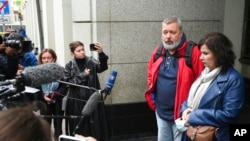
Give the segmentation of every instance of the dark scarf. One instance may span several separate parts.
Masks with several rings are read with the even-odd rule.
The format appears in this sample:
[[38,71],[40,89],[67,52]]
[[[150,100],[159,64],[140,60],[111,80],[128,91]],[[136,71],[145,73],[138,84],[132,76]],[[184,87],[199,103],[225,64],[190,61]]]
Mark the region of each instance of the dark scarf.
[[81,72],[85,70],[86,66],[86,59],[85,58],[81,59],[75,58],[76,63],[80,71]]

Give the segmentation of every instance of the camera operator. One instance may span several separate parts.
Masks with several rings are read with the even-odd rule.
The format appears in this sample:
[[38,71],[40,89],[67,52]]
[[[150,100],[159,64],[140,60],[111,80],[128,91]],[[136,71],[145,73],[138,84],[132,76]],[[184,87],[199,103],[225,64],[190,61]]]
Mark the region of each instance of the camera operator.
[[[18,75],[21,74],[21,73],[24,68],[21,64],[29,65],[33,63],[33,62],[37,63],[37,60],[34,54],[29,53],[30,49],[25,46],[32,42],[27,42],[22,39],[24,39],[19,33],[13,32],[8,35],[4,35],[5,38],[1,38],[0,51],[0,74],[5,76],[5,78],[1,81],[13,79]],[[7,91],[11,94],[7,94],[1,95],[0,100],[0,108],[3,107],[7,107],[7,108],[18,105],[21,105],[27,102],[31,102],[37,99],[34,95],[33,93],[29,93],[22,91],[25,90],[24,86],[18,84],[16,85],[10,85],[3,87],[8,89]],[[9,99],[8,100],[7,95],[16,94],[16,93],[20,93],[22,94],[17,97]],[[8,91],[12,89],[13,86],[16,89],[13,91]],[[17,70],[20,69],[19,71]]]
[[29,40],[25,40],[23,36],[19,33],[14,32],[9,35],[6,41],[6,44],[8,44],[17,50],[18,55],[19,59],[18,71],[17,71],[16,75],[20,75],[22,71],[23,71],[25,67],[36,66],[37,64],[37,59],[33,52],[32,51],[33,47],[31,41]]
[[3,38],[4,37],[0,36],[0,74],[4,75],[5,77],[5,79],[11,79],[15,78],[18,68],[18,64],[19,60],[17,59],[19,59],[17,51],[15,48],[8,46],[3,42]]

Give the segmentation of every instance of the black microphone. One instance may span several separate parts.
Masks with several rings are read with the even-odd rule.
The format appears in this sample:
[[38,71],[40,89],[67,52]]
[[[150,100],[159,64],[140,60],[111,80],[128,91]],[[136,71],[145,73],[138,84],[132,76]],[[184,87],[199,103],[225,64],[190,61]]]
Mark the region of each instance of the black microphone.
[[60,79],[64,76],[63,67],[62,67],[56,63],[47,63],[45,64],[40,65],[33,67],[29,67],[25,68],[21,75],[11,80],[7,80],[1,83],[0,82],[0,86],[14,84],[12,85],[17,85],[23,83],[25,84],[23,85],[34,87],[38,87],[43,84],[50,83],[56,81]]
[[95,91],[90,97],[86,103],[83,109],[82,110],[82,116],[90,116],[95,109],[96,109],[99,102],[100,101],[102,100],[102,96],[100,92],[101,91]]
[[105,91],[108,93],[110,93],[112,88],[113,88],[116,78],[117,74],[117,71],[113,70],[110,75],[109,78],[109,79],[106,84]]
[[83,109],[82,110],[82,115],[79,122],[78,123],[75,128],[73,132],[73,135],[75,135],[75,134],[78,129],[80,124],[85,116],[90,116],[95,109],[97,108],[99,101],[103,100],[102,99],[101,91],[95,91],[90,97],[86,103]]

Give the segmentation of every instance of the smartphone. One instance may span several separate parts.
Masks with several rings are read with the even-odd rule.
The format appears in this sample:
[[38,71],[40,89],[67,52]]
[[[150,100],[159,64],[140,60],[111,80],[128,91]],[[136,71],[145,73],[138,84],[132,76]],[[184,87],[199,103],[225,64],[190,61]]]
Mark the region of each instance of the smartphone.
[[59,139],[58,141],[86,141],[86,139],[82,138],[77,138],[72,136],[66,135],[61,135],[60,134]]
[[94,51],[98,49],[95,47],[95,43],[92,43],[88,46],[90,46],[90,51]]

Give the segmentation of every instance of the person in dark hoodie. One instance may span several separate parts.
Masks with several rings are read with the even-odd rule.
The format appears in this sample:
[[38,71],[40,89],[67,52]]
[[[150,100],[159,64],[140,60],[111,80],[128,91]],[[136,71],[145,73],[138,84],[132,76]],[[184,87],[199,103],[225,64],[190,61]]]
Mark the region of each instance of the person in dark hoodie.
[[[99,90],[101,89],[99,80],[97,74],[102,72],[108,69],[107,60],[108,62],[108,57],[103,51],[102,45],[98,41],[94,47],[95,47],[99,57],[97,61],[95,58],[86,56],[85,51],[84,44],[79,41],[74,41],[69,44],[70,50],[74,58],[65,65],[65,69],[64,74],[65,72],[64,80],[67,82],[79,85],[85,86]],[[65,129],[72,135],[77,134],[87,136],[91,136],[95,138],[99,141],[110,141],[109,136],[107,120],[105,110],[104,100],[102,99],[98,104],[97,108],[92,112],[90,116],[85,116],[80,123],[80,119],[69,119],[67,123],[69,124],[69,130]],[[70,86],[69,91],[67,97],[68,97],[66,107],[66,115],[72,115],[81,116],[83,108],[90,97],[95,91],[95,90],[80,87],[76,86]]]

